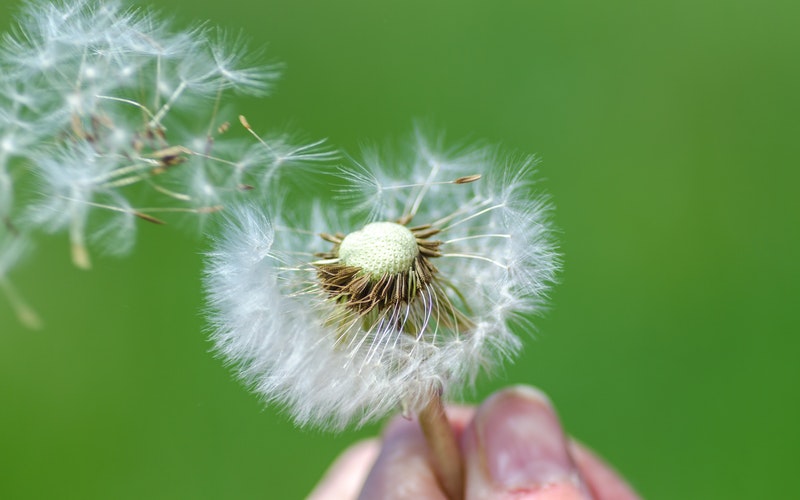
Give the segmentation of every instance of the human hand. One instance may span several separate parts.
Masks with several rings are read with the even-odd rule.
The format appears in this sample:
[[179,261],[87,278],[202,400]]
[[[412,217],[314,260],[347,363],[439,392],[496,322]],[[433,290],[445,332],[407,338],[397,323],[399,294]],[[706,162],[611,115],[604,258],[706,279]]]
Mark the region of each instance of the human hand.
[[[526,386],[517,386],[496,392],[477,408],[448,406],[447,413],[454,431],[460,443],[465,469],[465,496],[467,500],[488,499],[508,499],[557,500],[593,498],[600,500],[636,500],[638,496],[617,473],[585,447],[566,437],[548,398],[539,391]],[[417,422],[397,417],[389,424],[381,440],[373,439],[361,442],[346,450],[334,463],[309,498],[315,500],[378,499],[382,500],[403,499],[447,499],[438,484],[428,454],[428,447]]]

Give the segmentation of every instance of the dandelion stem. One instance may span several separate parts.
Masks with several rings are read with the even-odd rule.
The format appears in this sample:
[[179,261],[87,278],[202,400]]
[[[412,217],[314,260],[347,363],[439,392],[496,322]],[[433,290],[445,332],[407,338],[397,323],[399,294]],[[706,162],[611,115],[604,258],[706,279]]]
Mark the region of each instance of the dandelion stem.
[[431,452],[432,465],[440,485],[450,500],[463,500],[463,466],[459,446],[444,409],[441,398],[441,392],[436,392],[427,405],[418,415],[420,425]]

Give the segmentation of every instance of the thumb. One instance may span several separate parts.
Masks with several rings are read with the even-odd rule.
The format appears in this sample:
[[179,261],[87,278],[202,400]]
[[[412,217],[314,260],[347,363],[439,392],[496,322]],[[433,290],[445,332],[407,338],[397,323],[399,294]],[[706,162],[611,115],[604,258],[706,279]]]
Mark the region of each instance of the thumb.
[[475,417],[462,436],[462,444],[465,455],[466,495],[467,500],[484,499],[504,499],[508,498],[546,500],[591,498],[568,451],[567,439],[556,415],[547,397],[537,390],[524,386],[516,386],[496,393],[485,401],[477,410]]

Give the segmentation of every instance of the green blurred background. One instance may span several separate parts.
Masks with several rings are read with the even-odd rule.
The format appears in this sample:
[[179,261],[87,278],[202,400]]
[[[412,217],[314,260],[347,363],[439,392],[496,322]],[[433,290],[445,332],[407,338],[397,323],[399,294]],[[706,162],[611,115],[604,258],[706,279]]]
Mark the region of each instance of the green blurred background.
[[[647,498],[789,498],[795,495],[800,437],[800,330],[796,316],[800,299],[798,129],[800,110],[800,3],[793,1],[516,1],[339,1],[169,0],[158,6],[183,21],[202,19],[248,34],[288,68],[275,93],[269,99],[240,101],[251,122],[273,130],[287,124],[355,152],[362,140],[381,140],[408,133],[415,118],[431,119],[455,138],[485,139],[542,157],[543,185],[555,199],[565,267],[550,310],[519,360],[496,379],[484,380],[472,402],[512,382],[535,384],[553,396],[568,431],[603,453]],[[11,276],[47,322],[44,331],[27,331],[15,322],[5,301],[0,301],[0,498],[302,498],[338,452],[357,439],[380,431],[379,425],[337,436],[297,429],[275,408],[262,406],[210,353],[204,330],[200,281],[202,243],[170,228],[142,224],[135,254],[123,260],[97,259],[91,273],[71,267],[65,235],[43,240],[37,254]],[[6,29],[19,0],[0,6],[0,25]]]

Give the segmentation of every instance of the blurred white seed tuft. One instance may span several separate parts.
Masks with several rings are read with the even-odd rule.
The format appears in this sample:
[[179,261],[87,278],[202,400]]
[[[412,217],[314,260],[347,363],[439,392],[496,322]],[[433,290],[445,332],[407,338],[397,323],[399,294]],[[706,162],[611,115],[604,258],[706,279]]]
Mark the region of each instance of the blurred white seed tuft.
[[228,104],[233,95],[266,96],[280,76],[281,64],[263,62],[263,50],[250,48],[245,37],[202,24],[180,29],[158,12],[126,6],[119,0],[32,0],[23,7],[13,28],[0,39],[0,221],[29,235],[39,231],[68,233],[73,263],[80,268],[90,268],[94,251],[122,255],[132,250],[138,220],[161,224],[167,220],[191,227],[190,217],[173,218],[170,214],[192,214],[197,225],[235,199],[252,190],[268,191],[277,171],[295,162],[327,160],[335,155],[321,142],[298,144],[282,135],[258,143],[240,126],[230,130],[236,115],[228,115]]

